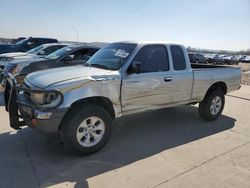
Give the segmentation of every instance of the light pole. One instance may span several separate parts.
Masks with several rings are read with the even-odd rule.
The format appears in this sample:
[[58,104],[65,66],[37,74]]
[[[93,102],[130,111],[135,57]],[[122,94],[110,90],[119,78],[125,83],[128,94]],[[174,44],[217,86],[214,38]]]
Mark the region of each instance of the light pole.
[[73,30],[77,31],[76,32],[77,38],[76,42],[78,43],[78,30],[73,26],[72,25]]

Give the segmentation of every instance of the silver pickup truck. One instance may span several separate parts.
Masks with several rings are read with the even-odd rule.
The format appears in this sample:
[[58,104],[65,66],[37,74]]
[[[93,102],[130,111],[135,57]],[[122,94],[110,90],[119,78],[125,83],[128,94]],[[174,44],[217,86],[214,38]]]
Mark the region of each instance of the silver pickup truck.
[[27,76],[23,85],[17,85],[14,78],[9,74],[8,80],[12,86],[11,95],[8,105],[10,118],[10,126],[17,129],[25,125],[46,133],[60,132],[65,146],[71,151],[83,154],[88,154],[96,151],[102,148],[107,142],[111,133],[111,129],[112,119],[125,115],[150,110],[182,105],[199,103],[199,113],[202,118],[209,121],[216,120],[221,114],[223,110],[225,101],[224,95],[240,88],[241,70],[237,67],[206,65],[190,64],[188,54],[184,46],[175,44],[155,43],[127,42],[111,43],[100,50],[83,66],[78,66],[46,70],[33,73]]

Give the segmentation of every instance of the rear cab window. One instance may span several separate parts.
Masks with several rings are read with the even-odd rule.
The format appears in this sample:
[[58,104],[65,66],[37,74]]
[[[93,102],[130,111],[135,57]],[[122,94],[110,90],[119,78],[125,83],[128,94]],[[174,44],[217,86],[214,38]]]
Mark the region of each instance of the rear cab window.
[[186,68],[186,63],[185,56],[183,50],[180,46],[176,45],[171,45],[170,47],[172,58],[174,70],[178,71],[183,70],[187,69]]

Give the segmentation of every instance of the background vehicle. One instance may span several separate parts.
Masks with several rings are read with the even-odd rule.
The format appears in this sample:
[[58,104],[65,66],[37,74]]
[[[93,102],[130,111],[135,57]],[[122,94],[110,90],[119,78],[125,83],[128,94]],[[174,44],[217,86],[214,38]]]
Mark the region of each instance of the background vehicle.
[[215,55],[216,54],[207,54],[205,55],[207,63],[212,64],[213,64],[214,60],[213,62],[213,59]]
[[223,56],[215,54],[209,61],[209,63],[213,64],[217,64],[221,65],[225,64],[225,62],[222,57],[223,57]]
[[96,46],[80,45],[72,45],[65,47],[43,58],[35,58],[28,60],[30,61],[24,60],[17,60],[13,62],[7,64],[3,72],[2,85],[5,89],[4,92],[4,96],[5,102],[8,102],[9,98],[10,86],[6,80],[7,75],[10,73],[14,75],[17,81],[17,83],[22,84],[24,79],[28,74],[36,71],[41,70],[60,67],[69,66],[80,65],[84,65],[90,57],[96,53],[96,52],[101,48]]
[[40,38],[34,37],[31,37],[24,39],[14,44],[0,44],[0,54],[4,53],[15,52],[25,52],[31,49],[41,45],[41,44],[52,43],[56,43],[58,42],[57,39],[47,38]]
[[[10,99],[8,103],[10,118],[10,126],[16,129],[25,124],[37,130],[48,133],[60,132],[65,146],[71,151],[86,154],[94,152],[102,148],[107,142],[110,136],[112,119],[128,114],[180,105],[199,103],[199,113],[204,120],[212,121],[217,119],[221,114],[223,110],[225,100],[224,95],[229,92],[239,89],[241,76],[241,70],[237,67],[190,64],[188,54],[185,47],[180,45],[156,43],[146,43],[123,42],[110,44],[100,50],[87,62],[85,66],[76,66],[39,71],[28,75],[26,78],[23,86],[15,86],[16,80],[9,74],[8,81],[13,87]],[[23,118],[24,122],[19,121],[19,117]],[[22,116],[17,116],[19,111]]]
[[189,58],[192,64],[193,63],[197,63],[206,64],[207,62],[207,60],[203,54],[193,53],[189,53],[188,56],[189,54]]
[[238,61],[241,62],[241,60],[245,58],[247,56],[245,55],[239,55],[235,56]]
[[245,63],[250,63],[250,56],[246,56],[240,60],[242,61],[240,62]]
[[84,45],[71,45],[66,47],[65,47],[58,50],[42,58],[36,58],[24,59],[20,58],[10,62],[6,65],[3,72],[5,77],[9,73],[11,73],[16,76],[20,76],[23,78],[28,74],[35,71],[51,68],[74,65],[83,64],[95,53],[100,49],[100,47]]
[[239,63],[237,59],[236,60],[235,56],[225,56],[221,58],[223,59],[225,64],[231,65],[238,64]]
[[0,54],[0,66],[3,70],[4,68],[4,66],[8,63],[14,61],[18,59],[26,59],[42,57],[46,56],[68,45],[66,44],[54,43],[50,43],[48,44],[44,44],[30,50],[26,52],[14,52],[10,53]]
[[11,44],[15,44],[20,41],[25,39],[25,37],[20,37],[16,39],[14,39],[9,43]]

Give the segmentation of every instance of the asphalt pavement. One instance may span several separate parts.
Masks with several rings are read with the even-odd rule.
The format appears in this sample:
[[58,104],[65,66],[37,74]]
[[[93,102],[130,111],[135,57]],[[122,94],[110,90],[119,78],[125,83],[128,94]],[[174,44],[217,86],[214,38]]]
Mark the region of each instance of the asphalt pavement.
[[[250,118],[249,114],[250,104],[250,86],[242,86],[241,90],[233,93],[226,97],[226,105],[222,116],[216,122],[205,122],[198,115],[197,106],[184,106],[136,114],[120,118],[114,121],[112,137],[106,146],[99,152],[85,157],[74,156],[66,152],[60,140],[58,135],[47,136],[36,132],[28,128],[16,131],[9,127],[8,115],[4,110],[4,106],[0,107],[0,187],[25,187],[70,187],[111,188],[172,187],[231,187],[250,188]],[[4,104],[1,98],[0,103]]]

